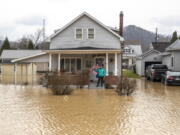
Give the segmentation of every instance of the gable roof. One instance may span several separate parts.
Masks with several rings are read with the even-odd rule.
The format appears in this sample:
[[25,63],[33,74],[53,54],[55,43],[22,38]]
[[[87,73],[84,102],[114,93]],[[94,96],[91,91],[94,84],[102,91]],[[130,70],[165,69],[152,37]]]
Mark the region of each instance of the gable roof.
[[170,46],[170,42],[152,42],[152,45],[153,49],[154,49],[160,52],[165,52],[166,48]]
[[10,62],[15,62],[25,60],[31,58],[32,58],[46,54],[48,54],[46,52],[42,52],[37,54],[27,56],[20,58],[15,59]]
[[38,54],[42,52],[42,50],[3,50],[1,57],[1,59],[16,59],[24,57],[26,57]]
[[55,37],[59,34],[64,30],[80,19],[81,17],[86,16],[94,21],[108,31],[118,38],[122,41],[124,41],[124,38],[119,35],[115,32],[110,29],[105,25],[95,18],[86,12],[84,12],[75,18],[70,22],[60,29],[56,31],[57,32],[50,37],[51,39]]
[[167,51],[180,50],[180,40],[179,39],[177,40],[169,46],[166,50]]
[[144,57],[154,52],[159,53],[157,54],[161,54],[161,52],[158,52],[160,51],[153,49],[151,49],[147,51],[140,56],[143,57]]

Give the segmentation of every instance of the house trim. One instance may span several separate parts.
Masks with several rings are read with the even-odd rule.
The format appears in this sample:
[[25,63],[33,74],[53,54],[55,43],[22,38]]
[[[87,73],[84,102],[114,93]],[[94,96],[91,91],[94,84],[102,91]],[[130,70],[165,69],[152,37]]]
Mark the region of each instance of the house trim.
[[115,50],[45,50],[46,53],[54,53],[54,54],[58,53],[65,54],[98,54],[113,53],[121,53],[121,50],[117,49]]
[[12,60],[11,62],[14,62],[12,63],[19,61],[31,58],[39,56],[40,56],[48,53],[45,52],[40,53],[35,55],[33,55],[26,57],[24,57]]

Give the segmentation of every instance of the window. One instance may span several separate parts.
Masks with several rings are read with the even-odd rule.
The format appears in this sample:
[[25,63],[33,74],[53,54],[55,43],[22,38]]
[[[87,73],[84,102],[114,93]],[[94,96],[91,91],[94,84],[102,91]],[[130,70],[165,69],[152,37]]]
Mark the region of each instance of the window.
[[77,28],[75,33],[76,35],[75,34],[76,38],[77,39],[82,39],[83,37],[83,29],[81,28]]
[[88,31],[88,39],[94,39],[94,29],[93,28],[89,28]]
[[60,66],[61,66],[61,70],[64,70],[64,59],[61,59]]
[[127,53],[131,53],[131,49],[124,49],[124,52]]
[[79,57],[76,61],[77,70],[81,70],[81,59]]
[[85,63],[86,68],[91,68],[92,67],[92,63],[91,59],[87,59],[86,58]]
[[71,69],[71,70],[69,71],[74,73],[76,70],[76,64],[75,59],[71,59],[71,67],[70,65]]
[[172,56],[171,58],[171,65],[173,68],[174,65],[174,61]]
[[79,58],[62,58],[60,64],[61,62],[61,70],[65,70],[67,72],[75,72],[79,70],[81,70],[81,59]]
[[65,69],[64,67],[65,71],[68,71],[66,72],[70,71],[70,59],[65,59]]

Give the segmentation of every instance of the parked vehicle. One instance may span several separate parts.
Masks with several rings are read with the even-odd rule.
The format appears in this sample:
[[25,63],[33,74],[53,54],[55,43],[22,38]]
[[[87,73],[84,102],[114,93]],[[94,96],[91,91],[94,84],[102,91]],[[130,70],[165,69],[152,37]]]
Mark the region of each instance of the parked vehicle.
[[148,67],[146,70],[146,76],[147,80],[155,81],[156,80],[161,80],[162,74],[163,74],[167,73],[165,72],[168,71],[168,67],[166,65],[162,64],[153,64],[149,66]]
[[166,85],[180,85],[180,72],[171,71],[167,71],[164,75],[163,73],[162,76],[161,82],[165,84]]

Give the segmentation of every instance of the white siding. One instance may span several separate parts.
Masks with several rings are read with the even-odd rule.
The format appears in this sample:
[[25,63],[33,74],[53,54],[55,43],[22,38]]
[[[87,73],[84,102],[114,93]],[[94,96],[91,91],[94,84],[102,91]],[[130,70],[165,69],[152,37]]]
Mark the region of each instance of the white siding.
[[168,66],[168,69],[173,69],[173,67],[171,65],[171,57],[173,56],[169,55],[165,55],[167,56],[163,56],[162,61],[162,63]]
[[142,70],[142,61],[140,60],[136,60],[136,73],[141,76],[143,75]]
[[[112,34],[112,33],[108,31],[98,24],[88,17],[86,16],[84,16],[81,18],[63,31],[56,36],[51,40],[50,49],[69,48],[86,47],[111,48],[120,49],[120,39]],[[75,37],[75,29],[78,28],[83,28],[83,39],[81,40],[76,40]],[[95,39],[88,39],[87,34],[87,29],[90,28],[94,28],[95,30]]]
[[178,51],[174,51],[172,54],[172,55],[174,58],[174,70],[176,71],[180,71],[180,52]]
[[149,54],[143,58],[143,61],[162,61],[162,57],[158,54],[160,53],[154,52],[153,52]]
[[44,54],[44,55],[34,57],[21,61],[24,62],[30,62],[28,63],[37,62],[49,62],[49,55],[48,54]]

